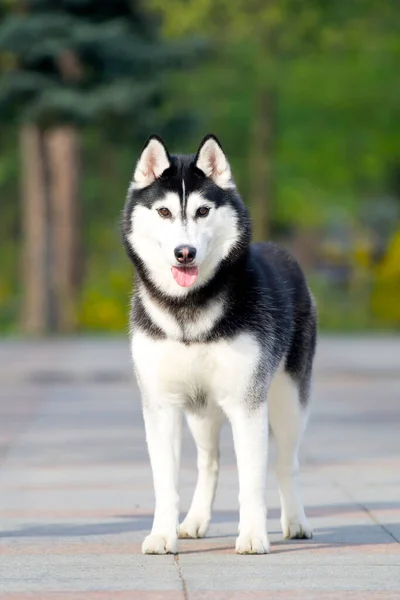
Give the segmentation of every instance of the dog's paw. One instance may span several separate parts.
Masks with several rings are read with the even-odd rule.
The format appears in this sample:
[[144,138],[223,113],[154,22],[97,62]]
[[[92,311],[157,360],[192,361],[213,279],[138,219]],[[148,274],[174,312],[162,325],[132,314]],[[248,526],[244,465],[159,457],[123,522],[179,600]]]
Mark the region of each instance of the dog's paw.
[[268,538],[266,534],[262,534],[261,536],[253,535],[239,535],[236,541],[236,545],[235,549],[236,553],[241,554],[266,554],[270,552],[270,546]]
[[210,517],[205,517],[201,515],[190,515],[190,512],[180,525],[178,530],[179,534],[179,538],[192,538],[190,539],[202,538],[205,536],[209,526],[210,521]]
[[168,554],[166,553],[177,554],[177,540],[176,536],[166,536],[154,534],[149,534],[145,539],[142,545],[142,553],[145,554]]
[[313,536],[313,531],[310,525],[306,519],[294,521],[289,521],[285,518],[281,518],[281,522],[283,534],[285,539],[311,539]]

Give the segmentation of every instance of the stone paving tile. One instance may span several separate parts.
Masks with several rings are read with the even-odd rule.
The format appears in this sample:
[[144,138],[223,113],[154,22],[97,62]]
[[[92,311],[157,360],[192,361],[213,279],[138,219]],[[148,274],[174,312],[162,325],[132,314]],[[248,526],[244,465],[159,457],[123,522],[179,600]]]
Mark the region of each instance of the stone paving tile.
[[228,561],[226,556],[221,555],[218,560],[219,564],[210,569],[210,564],[199,560],[199,556],[195,556],[192,565],[186,560],[182,567],[189,595],[194,591],[201,591],[207,582],[206,589],[221,591],[242,591],[245,595],[249,591],[302,590],[340,591],[344,590],[355,591],[387,591],[400,593],[399,566],[391,564],[385,565],[364,564],[356,565],[333,565],[328,561],[323,564],[271,564],[264,558],[251,558],[239,566],[236,560]]
[[5,556],[0,556],[0,598],[5,591],[14,592],[22,592],[111,591],[145,590],[162,591],[181,591],[182,587],[178,568],[174,557],[165,555],[156,557],[156,564],[153,557],[137,554],[111,554],[107,553],[99,554],[40,554]]
[[341,591],[329,592],[321,590],[314,591],[308,590],[290,590],[284,591],[278,590],[274,590],[273,595],[264,591],[246,591],[245,595],[240,591],[231,591],[227,592],[219,591],[209,591],[204,590],[190,593],[190,600],[267,600],[273,598],[273,600],[399,600],[399,594],[396,592],[387,592],[367,591],[357,592],[342,590]]
[[29,592],[9,592],[1,593],[1,598],[5,600],[115,600],[187,600],[187,597],[182,590],[131,590],[113,590],[107,591],[103,590],[93,591],[75,591],[69,592],[57,591],[41,592],[43,591]]
[[[186,600],[184,592],[164,591],[159,592],[142,590],[132,591],[92,592],[65,592],[31,593],[6,593],[1,596],[6,600],[143,600]],[[274,590],[273,599],[278,600],[391,600],[398,600],[398,593],[370,591],[356,592],[342,590],[338,592],[292,590],[286,591]],[[235,592],[201,590],[190,594],[190,600],[267,600],[271,598],[271,593],[250,591],[243,595],[243,591]]]
[[[158,592],[142,590],[138,591],[93,592],[72,592],[18,593],[6,593],[1,596],[6,600],[132,600],[186,600],[183,592],[168,591]],[[343,590],[336,592],[293,590],[283,591],[274,589],[273,598],[277,600],[360,600],[398,600],[398,593],[370,591],[354,592]],[[227,592],[202,590],[190,594],[190,600],[266,600],[272,596],[264,592],[246,592],[245,597],[242,591],[238,592],[232,591]]]
[[[128,598],[194,600],[281,598],[320,600],[400,599],[400,449],[398,392],[400,388],[400,351],[400,340],[377,341],[382,360],[377,365],[369,364],[365,341],[323,340],[317,363],[314,407],[302,451],[302,495],[316,535],[312,541],[283,541],[279,523],[279,500],[273,468],[275,450],[272,443],[268,489],[271,550],[270,556],[235,556],[234,547],[238,521],[238,489],[232,439],[228,426],[223,429],[221,444],[221,475],[209,537],[203,540],[181,540],[179,556],[143,557],[140,553],[141,542],[151,525],[154,500],[137,387],[129,382],[129,350],[126,341],[73,340],[38,343],[0,343],[0,358],[10,355],[12,364],[8,371],[0,359],[0,566],[0,600],[124,600]],[[181,478],[182,513],[188,509],[196,478],[194,445],[185,429]],[[96,379],[102,371],[110,377],[101,384]],[[341,357],[334,355],[342,347]]]

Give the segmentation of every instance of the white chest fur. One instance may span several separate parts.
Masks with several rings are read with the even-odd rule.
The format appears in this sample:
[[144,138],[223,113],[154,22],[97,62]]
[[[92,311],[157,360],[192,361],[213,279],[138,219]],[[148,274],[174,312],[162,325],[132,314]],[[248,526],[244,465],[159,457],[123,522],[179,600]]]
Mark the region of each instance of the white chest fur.
[[173,340],[181,340],[184,338],[191,341],[195,341],[205,334],[210,331],[219,320],[223,314],[224,308],[224,304],[222,300],[217,299],[211,302],[197,317],[192,319],[184,324],[180,324],[173,315],[169,313],[152,300],[144,288],[140,289],[140,297],[146,310],[154,324],[164,332],[167,337]]
[[154,340],[143,332],[139,331],[132,336],[132,355],[138,379],[145,401],[162,404],[168,401],[184,406],[199,392],[223,406],[225,402],[242,401],[260,360],[260,348],[256,339],[249,334],[241,334],[232,339],[206,343],[198,343],[187,345],[175,340]]

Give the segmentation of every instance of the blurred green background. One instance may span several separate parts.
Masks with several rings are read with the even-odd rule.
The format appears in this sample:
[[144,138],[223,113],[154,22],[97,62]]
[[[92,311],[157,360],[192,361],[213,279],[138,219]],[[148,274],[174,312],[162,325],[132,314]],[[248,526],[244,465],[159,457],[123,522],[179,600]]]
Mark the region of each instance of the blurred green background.
[[0,332],[42,334],[78,331],[116,332],[125,330],[133,275],[120,241],[119,220],[134,163],[147,136],[154,132],[163,136],[171,152],[195,152],[202,137],[210,131],[218,135],[229,158],[241,194],[253,213],[255,239],[275,239],[291,249],[305,268],[318,303],[321,329],[333,331],[394,330],[400,328],[400,9],[395,0],[142,0],[0,0]]

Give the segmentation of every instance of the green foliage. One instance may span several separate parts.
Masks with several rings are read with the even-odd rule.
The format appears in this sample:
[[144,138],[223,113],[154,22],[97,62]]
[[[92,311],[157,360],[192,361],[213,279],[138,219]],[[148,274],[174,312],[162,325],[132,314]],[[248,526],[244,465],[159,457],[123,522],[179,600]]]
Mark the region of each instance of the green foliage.
[[391,324],[396,327],[400,327],[400,310],[399,306],[400,292],[400,232],[398,231],[390,241],[386,254],[375,268],[375,275],[371,301],[373,313],[381,320]]
[[1,241],[0,260],[0,331],[13,332],[16,328],[17,324],[19,285],[19,272],[20,268],[18,252],[19,246],[18,242],[20,230],[20,211],[16,186],[18,174],[18,151],[15,137],[11,127],[3,127],[0,134],[0,237]]
[[48,126],[62,123],[87,124],[96,122],[110,134],[117,131],[126,137],[146,135],[152,122],[160,126],[159,111],[165,92],[165,75],[168,70],[191,66],[203,46],[197,40],[168,43],[157,38],[155,22],[139,10],[138,4],[129,0],[85,0],[75,1],[30,0],[10,4],[10,13],[0,25],[0,63],[3,73],[0,83],[0,111],[5,118],[15,117]]
[[[169,42],[158,38],[156,21],[143,11],[139,2],[128,0],[11,0],[7,2],[0,2],[0,121],[5,124],[1,133],[11,135],[15,143],[20,123],[33,122],[43,129],[66,124],[82,127],[84,134],[82,201],[81,205],[84,253],[80,260],[84,265],[85,277],[79,312],[79,325],[91,328],[96,321],[100,327],[115,329],[120,326],[127,313],[118,282],[123,269],[130,269],[122,250],[118,230],[114,231],[107,244],[104,243],[109,223],[114,223],[124,199],[138,144],[155,131],[173,138],[192,128],[194,120],[190,112],[167,110],[165,101],[169,93],[166,76],[170,70],[178,71],[193,66],[206,46],[198,39]],[[1,230],[5,225],[0,264],[0,330],[12,330],[17,319],[18,301],[20,232],[18,225],[21,219],[17,210],[18,184],[17,154],[0,156]],[[113,307],[103,319],[100,298],[108,294]],[[108,176],[113,157],[126,168]],[[97,143],[92,166],[92,139]],[[106,265],[110,269],[109,278],[104,272]],[[113,259],[114,253],[118,258],[116,268]],[[110,203],[110,199],[118,198],[118,203]],[[8,173],[11,164],[14,173]]]
[[[389,176],[394,165],[399,165],[400,65],[400,10],[391,0],[339,0],[333,3],[316,0],[153,0],[143,3],[120,0],[13,0],[0,2],[0,114],[4,123],[0,138],[1,253],[0,258],[0,329],[13,330],[17,311],[19,229],[16,130],[9,122],[32,120],[47,126],[59,120],[85,126],[83,133],[82,221],[85,261],[82,296],[79,301],[79,327],[83,330],[124,330],[132,275],[120,242],[118,219],[135,159],[146,135],[154,131],[163,134],[171,150],[193,152],[204,132],[215,131],[227,151],[240,191],[250,205],[255,111],[259,89],[266,84],[275,98],[274,119],[272,231],[295,232],[305,226],[324,232],[335,223],[360,222],[369,202],[379,204],[392,190]],[[372,241],[368,250],[359,251],[354,233],[349,255],[337,256],[337,263],[350,264],[350,280],[340,285],[318,272],[310,272],[311,285],[318,300],[321,326],[331,330],[400,327],[399,270],[398,224],[394,217],[379,242],[383,257],[373,258],[377,224],[372,218],[367,234]],[[159,24],[165,36],[160,39]]]
[[[400,59],[400,42],[397,34],[400,16],[393,3],[385,1],[378,4],[372,1],[327,3],[290,0],[268,2],[237,0],[210,1],[180,0],[165,3],[160,0],[151,0],[150,4],[163,18],[165,33],[171,37],[206,30],[213,38],[218,59],[199,70],[198,77],[191,79],[183,102],[204,113],[203,120],[217,130],[237,165],[238,179],[248,188],[249,160],[251,156],[250,135],[256,94],[261,80],[274,87],[277,100],[277,113],[273,124],[275,137],[274,168],[276,198],[273,210],[277,221],[303,218],[320,223],[330,216],[325,205],[341,203],[353,210],[363,194],[384,189],[388,166],[398,155],[398,128],[392,126],[400,119],[398,66]],[[185,77],[180,77],[178,85],[181,89]],[[206,99],[212,95],[212,105]]]

